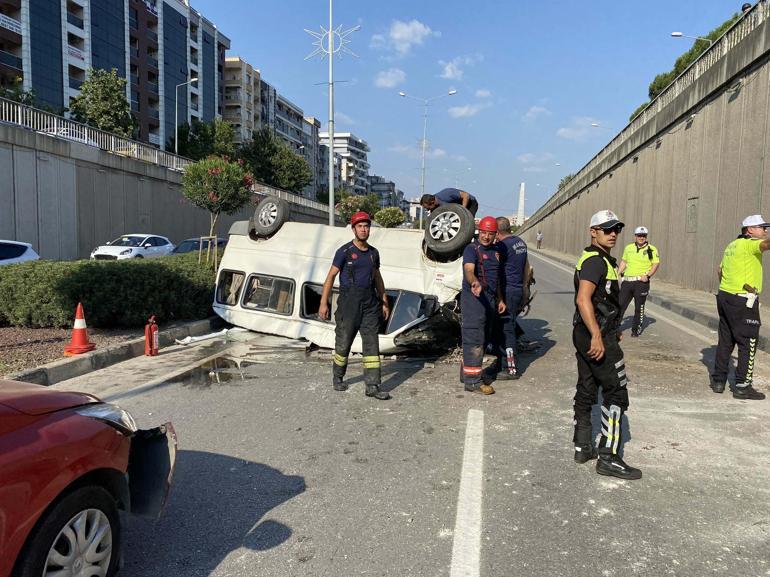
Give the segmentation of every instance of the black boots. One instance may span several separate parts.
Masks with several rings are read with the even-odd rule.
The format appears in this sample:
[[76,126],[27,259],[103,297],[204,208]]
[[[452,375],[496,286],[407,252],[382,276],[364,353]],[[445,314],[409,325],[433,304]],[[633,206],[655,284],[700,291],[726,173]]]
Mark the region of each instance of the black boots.
[[391,398],[390,394],[386,391],[381,391],[378,385],[368,385],[367,383],[365,391],[366,396],[375,398],[379,400],[387,400]]
[[596,472],[601,475],[610,476],[627,480],[634,480],[642,478],[642,473],[639,469],[632,467],[625,463],[619,455],[611,453],[599,453],[596,465]]
[[714,393],[722,394],[724,392],[726,384],[725,382],[720,382],[716,381],[712,376],[710,379],[710,387]]
[[765,399],[765,394],[754,389],[752,385],[746,385],[748,386],[740,387],[736,386],[733,392],[733,398],[741,400],[761,400]]
[[587,446],[575,446],[575,450],[574,457],[575,462],[579,464],[583,464],[593,459],[597,459],[597,453],[595,447],[589,445]]
[[348,385],[343,382],[343,377],[333,376],[333,389],[336,391],[345,391],[348,389]]

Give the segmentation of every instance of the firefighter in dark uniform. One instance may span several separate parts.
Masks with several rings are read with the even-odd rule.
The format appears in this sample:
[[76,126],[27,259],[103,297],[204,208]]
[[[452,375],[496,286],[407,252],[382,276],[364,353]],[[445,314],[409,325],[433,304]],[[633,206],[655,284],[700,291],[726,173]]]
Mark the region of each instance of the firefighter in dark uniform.
[[511,227],[509,219],[505,217],[497,217],[497,223],[498,227],[497,240],[504,254],[503,274],[501,276],[506,309],[500,317],[502,337],[500,356],[498,379],[520,379],[520,374],[516,365],[517,343],[517,317],[526,300],[524,291],[529,289],[530,267],[528,261],[527,245],[521,238],[511,233]]
[[629,405],[624,357],[619,344],[621,337],[619,330],[620,318],[618,273],[616,260],[610,254],[624,225],[611,210],[603,210],[593,215],[590,222],[591,245],[586,248],[577,263],[574,278],[576,312],[574,318],[573,341],[576,351],[578,378],[574,403],[574,428],[575,462],[584,463],[597,456],[592,437],[591,410],[598,400],[598,389],[602,388],[601,435],[598,450],[597,473],[625,479],[639,479],[642,475],[641,471],[626,464],[618,453],[621,441],[621,421]]
[[659,249],[649,243],[647,239],[649,231],[645,226],[639,226],[634,230],[635,242],[629,244],[625,247],[619,267],[619,271],[623,280],[620,290],[620,316],[621,322],[632,299],[635,305],[631,336],[636,337],[640,336],[643,329],[645,305],[650,289],[650,280],[657,271],[660,265]]
[[719,317],[718,342],[710,386],[715,393],[724,393],[730,357],[736,344],[738,348],[738,361],[735,373],[735,383],[734,398],[748,400],[765,400],[765,394],[753,388],[753,371],[757,341],[761,324],[758,297],[762,289],[762,256],[770,247],[767,230],[770,226],[760,215],[752,215],[743,220],[741,234],[726,247],[718,272],[720,281],[717,303]]
[[343,381],[347,366],[349,353],[356,334],[360,332],[362,341],[365,388],[365,395],[381,400],[390,399],[388,392],[378,389],[381,382],[381,371],[379,353],[378,330],[382,316],[388,319],[389,307],[380,268],[379,251],[367,243],[370,233],[371,219],[366,212],[357,212],[351,218],[351,225],[355,236],[354,240],[344,245],[337,250],[323,287],[318,317],[325,320],[329,318],[329,301],[335,277],[340,273],[340,291],[335,318],[335,350],[333,360],[333,388],[337,391],[345,391],[348,387]]
[[482,367],[486,341],[496,321],[496,316],[505,312],[505,304],[499,280],[503,262],[503,255],[499,246],[494,242],[498,228],[496,219],[488,216],[481,219],[478,226],[479,233],[478,240],[473,240],[463,251],[463,279],[461,295],[461,322],[463,357],[462,372],[465,390],[488,395],[495,393],[493,386],[482,383]]

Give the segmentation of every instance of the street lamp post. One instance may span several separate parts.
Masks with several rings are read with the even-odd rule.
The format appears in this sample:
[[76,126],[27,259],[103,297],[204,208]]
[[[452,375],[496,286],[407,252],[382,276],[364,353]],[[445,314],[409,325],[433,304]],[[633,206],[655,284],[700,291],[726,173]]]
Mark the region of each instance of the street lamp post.
[[678,31],[674,31],[676,32],[671,32],[671,37],[680,38],[684,37],[693,39],[698,40],[703,40],[709,42],[709,46],[713,45],[714,41],[708,38],[699,36],[692,36],[684,34]]
[[185,82],[176,85],[175,92],[175,120],[174,143],[174,151],[178,156],[178,91],[180,87],[199,81],[197,77]]
[[[453,89],[446,93],[426,99],[413,96],[402,91],[398,92],[401,97],[410,98],[423,104],[423,134],[421,150],[421,171],[420,192],[421,198],[425,193],[426,150],[427,144],[427,129],[428,107],[431,102],[444,97],[454,95],[458,92]],[[420,204],[420,213],[419,226],[422,230],[423,222],[424,208]]]

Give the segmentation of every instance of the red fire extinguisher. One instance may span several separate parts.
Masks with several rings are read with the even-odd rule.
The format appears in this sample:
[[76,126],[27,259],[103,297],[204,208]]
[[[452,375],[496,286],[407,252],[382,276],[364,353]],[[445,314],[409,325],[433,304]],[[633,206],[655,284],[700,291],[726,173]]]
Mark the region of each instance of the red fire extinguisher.
[[145,356],[156,356],[159,352],[159,348],[158,327],[155,320],[155,316],[153,315],[148,319],[148,323],[145,327]]

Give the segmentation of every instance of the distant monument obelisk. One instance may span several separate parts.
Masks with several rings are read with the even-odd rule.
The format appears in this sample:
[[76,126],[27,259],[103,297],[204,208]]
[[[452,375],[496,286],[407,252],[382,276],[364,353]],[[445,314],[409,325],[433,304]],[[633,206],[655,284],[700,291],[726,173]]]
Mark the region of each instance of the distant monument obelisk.
[[518,210],[516,218],[516,225],[520,226],[523,225],[525,216],[524,217],[525,194],[525,184],[523,181],[520,185],[519,194]]

